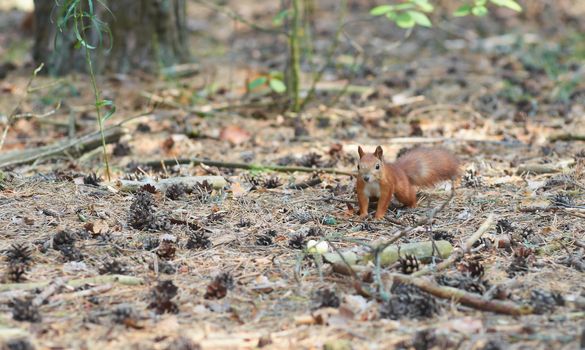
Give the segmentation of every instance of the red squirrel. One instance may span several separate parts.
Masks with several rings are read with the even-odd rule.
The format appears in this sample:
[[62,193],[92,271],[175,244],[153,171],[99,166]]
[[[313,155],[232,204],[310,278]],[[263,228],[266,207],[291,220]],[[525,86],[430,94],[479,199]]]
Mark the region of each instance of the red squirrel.
[[393,196],[404,205],[412,208],[416,207],[416,187],[428,187],[445,180],[454,179],[459,173],[459,162],[455,156],[447,150],[438,148],[420,148],[409,151],[392,163],[385,163],[383,159],[383,150],[381,146],[377,147],[374,153],[367,155],[359,145],[358,149],[359,157],[357,183],[356,189],[359,203],[359,216],[363,218],[367,217],[370,198],[378,198],[377,208],[374,219],[381,219],[385,215]]

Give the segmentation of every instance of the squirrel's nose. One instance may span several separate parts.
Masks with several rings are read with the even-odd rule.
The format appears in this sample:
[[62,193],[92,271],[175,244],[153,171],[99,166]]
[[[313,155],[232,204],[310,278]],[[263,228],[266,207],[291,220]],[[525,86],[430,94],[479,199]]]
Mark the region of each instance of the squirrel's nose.
[[363,178],[365,182],[369,182],[370,178],[370,176],[366,176],[368,175],[364,176]]

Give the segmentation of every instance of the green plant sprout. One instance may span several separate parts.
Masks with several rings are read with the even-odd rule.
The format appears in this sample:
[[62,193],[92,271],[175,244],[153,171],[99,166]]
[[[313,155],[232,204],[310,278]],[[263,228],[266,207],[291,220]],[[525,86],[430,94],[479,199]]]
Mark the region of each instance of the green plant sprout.
[[268,74],[269,75],[264,75],[259,77],[248,83],[247,88],[249,91],[258,88],[262,86],[267,86],[273,91],[279,94],[286,92],[287,88],[283,81],[283,72],[273,71]]
[[[110,168],[108,159],[104,129],[104,125],[107,120],[112,117],[116,110],[114,102],[110,100],[102,99],[100,90],[98,89],[94,70],[90,53],[90,50],[96,50],[103,42],[103,33],[108,34],[110,45],[113,44],[112,34],[106,23],[100,20],[96,15],[93,0],[68,0],[61,4],[56,0],[56,5],[62,8],[62,12],[57,25],[60,32],[64,33],[70,28],[72,29],[76,39],[76,47],[81,48],[85,50],[85,59],[93,90],[98,124],[101,137],[107,180],[111,180]],[[94,29],[98,36],[98,43],[95,47],[87,41],[87,31]],[[112,13],[101,0],[96,0],[109,12]],[[102,117],[102,109],[107,109]]]
[[[389,20],[393,22],[400,28],[409,29],[418,25],[425,27],[432,27],[432,23],[427,14],[434,12],[434,7],[429,0],[409,0],[402,3],[396,4],[387,4],[374,7],[370,11],[371,16],[384,16]],[[452,15],[458,17],[466,16],[472,14],[479,17],[487,15],[489,11],[487,6],[488,2],[494,5],[511,9],[518,12],[522,12],[522,7],[514,0],[475,0],[471,3],[465,4],[459,7]]]

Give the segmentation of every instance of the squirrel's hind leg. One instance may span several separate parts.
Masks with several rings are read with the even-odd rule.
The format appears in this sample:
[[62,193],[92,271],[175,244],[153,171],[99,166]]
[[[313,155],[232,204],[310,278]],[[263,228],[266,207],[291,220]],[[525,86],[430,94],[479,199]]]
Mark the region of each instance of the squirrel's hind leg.
[[414,208],[417,204],[416,191],[414,187],[415,186],[409,186],[407,187],[403,187],[399,189],[398,190],[395,194],[396,197],[401,203],[410,208]]

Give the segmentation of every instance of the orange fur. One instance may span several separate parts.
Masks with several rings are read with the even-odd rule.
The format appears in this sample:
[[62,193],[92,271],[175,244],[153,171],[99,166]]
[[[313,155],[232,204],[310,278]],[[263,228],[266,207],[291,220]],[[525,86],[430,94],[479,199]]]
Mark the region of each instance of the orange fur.
[[375,218],[380,220],[385,214],[394,195],[398,201],[409,207],[416,207],[416,187],[428,187],[445,180],[453,179],[459,175],[459,163],[455,156],[446,150],[438,148],[433,149],[425,148],[419,148],[408,152],[393,163],[385,163],[383,159],[383,150],[379,145],[373,154],[366,154],[359,146],[358,151],[360,156],[356,189],[360,208],[359,213],[360,217],[366,217],[370,198],[378,198],[378,203]]

